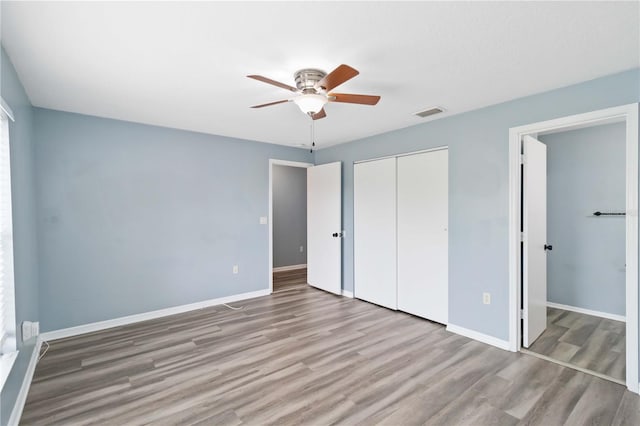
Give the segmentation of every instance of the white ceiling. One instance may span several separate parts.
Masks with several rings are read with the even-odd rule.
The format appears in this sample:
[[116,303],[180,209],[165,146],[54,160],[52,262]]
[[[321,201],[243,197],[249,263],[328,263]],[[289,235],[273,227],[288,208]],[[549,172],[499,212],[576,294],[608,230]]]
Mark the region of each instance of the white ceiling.
[[309,142],[310,121],[292,102],[261,109],[249,109],[251,105],[288,98],[291,92],[244,77],[256,73],[292,85],[294,70],[313,67],[330,71],[343,62],[359,70],[361,74],[338,88],[337,92],[382,95],[382,99],[376,107],[330,103],[326,108],[327,118],[316,121],[317,144],[322,147],[425,122],[412,113],[436,105],[444,107],[450,115],[640,66],[640,2],[368,2],[172,2],[68,2],[2,2],[2,40],[34,106],[288,145]]

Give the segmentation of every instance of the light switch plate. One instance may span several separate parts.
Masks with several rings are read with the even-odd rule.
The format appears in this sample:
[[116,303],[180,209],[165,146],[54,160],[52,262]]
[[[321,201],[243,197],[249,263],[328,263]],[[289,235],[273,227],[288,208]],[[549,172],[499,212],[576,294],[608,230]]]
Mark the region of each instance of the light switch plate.
[[263,217],[265,216],[259,218],[259,223],[265,225],[263,224],[267,224],[267,217]]

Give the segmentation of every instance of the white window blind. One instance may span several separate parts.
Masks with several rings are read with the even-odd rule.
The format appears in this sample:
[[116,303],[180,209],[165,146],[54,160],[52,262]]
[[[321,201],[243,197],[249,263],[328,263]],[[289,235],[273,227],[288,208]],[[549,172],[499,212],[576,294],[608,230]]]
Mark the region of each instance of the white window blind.
[[8,116],[0,109],[0,356],[16,351],[16,334],[15,311],[14,284],[13,245],[12,209],[11,196],[11,178]]

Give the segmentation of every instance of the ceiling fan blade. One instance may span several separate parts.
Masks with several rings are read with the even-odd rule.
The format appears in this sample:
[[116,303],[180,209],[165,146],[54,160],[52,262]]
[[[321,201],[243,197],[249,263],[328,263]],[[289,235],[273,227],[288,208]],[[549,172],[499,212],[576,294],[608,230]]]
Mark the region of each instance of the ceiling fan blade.
[[327,92],[340,85],[359,74],[359,71],[356,70],[348,65],[342,64],[318,82],[317,87],[323,87]]
[[312,115],[311,116],[313,120],[317,120],[326,117],[326,113],[324,109],[324,108],[318,112]]
[[349,94],[331,93],[328,94],[330,102],[336,102],[349,103],[369,105],[376,105],[380,99],[380,96],[367,95],[353,94]]
[[297,93],[300,91],[296,88],[283,83],[258,75],[249,75],[246,77],[250,78],[269,84]]
[[277,101],[264,104],[256,105],[250,107],[252,108],[260,108],[273,105],[289,102],[291,101],[289,100],[279,100],[281,101]]

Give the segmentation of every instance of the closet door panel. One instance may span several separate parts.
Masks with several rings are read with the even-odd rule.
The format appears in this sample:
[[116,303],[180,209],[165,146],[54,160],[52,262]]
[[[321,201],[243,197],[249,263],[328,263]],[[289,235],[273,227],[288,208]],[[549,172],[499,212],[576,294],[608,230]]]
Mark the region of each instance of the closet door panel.
[[397,309],[396,288],[396,158],[354,164],[354,297],[393,309]]
[[444,149],[398,158],[397,186],[398,214],[397,238],[398,250],[397,256],[398,309],[445,325],[448,321],[448,151]]

